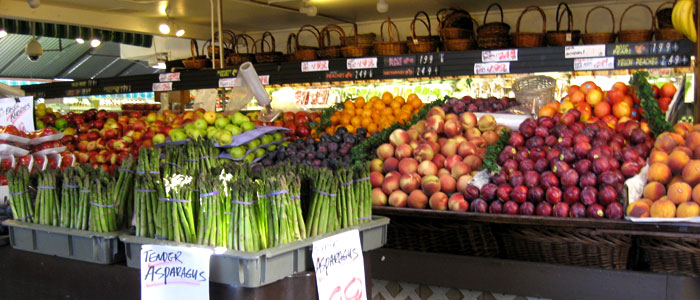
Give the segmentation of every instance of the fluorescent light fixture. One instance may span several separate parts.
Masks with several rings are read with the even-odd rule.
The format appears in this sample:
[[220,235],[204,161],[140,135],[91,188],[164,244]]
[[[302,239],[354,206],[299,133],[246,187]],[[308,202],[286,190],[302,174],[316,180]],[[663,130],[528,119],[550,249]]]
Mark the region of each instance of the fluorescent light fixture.
[[0,29],[0,39],[6,37],[7,35],[7,31],[4,29]]
[[79,37],[74,40],[79,44],[84,44],[84,42],[85,42],[83,38]]
[[388,12],[389,8],[389,6],[387,2],[387,0],[378,0],[376,7],[378,13],[384,13]]
[[152,68],[157,69],[166,69],[166,65],[165,62],[159,61],[158,63],[152,66]]
[[185,33],[185,30],[181,28],[180,29],[176,31],[175,35],[178,37],[182,37]]
[[91,44],[90,42],[91,47],[95,48],[100,46],[101,45],[101,41],[97,38],[94,38],[91,42]]

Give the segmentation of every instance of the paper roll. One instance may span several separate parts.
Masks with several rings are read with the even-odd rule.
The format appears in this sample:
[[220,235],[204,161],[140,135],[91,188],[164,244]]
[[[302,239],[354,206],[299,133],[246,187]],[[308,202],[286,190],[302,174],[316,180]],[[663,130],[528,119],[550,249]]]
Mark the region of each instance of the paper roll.
[[239,68],[239,76],[243,79],[257,100],[260,106],[264,107],[268,105],[271,101],[269,96],[266,91],[253,65],[249,62],[244,62]]

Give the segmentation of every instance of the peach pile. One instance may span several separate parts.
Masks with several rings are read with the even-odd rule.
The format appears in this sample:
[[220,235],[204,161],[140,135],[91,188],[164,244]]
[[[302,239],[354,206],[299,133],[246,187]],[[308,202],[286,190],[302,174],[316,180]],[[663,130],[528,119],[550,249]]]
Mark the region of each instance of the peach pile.
[[694,125],[684,122],[674,125],[674,132],[665,132],[658,136],[654,144],[654,148],[650,154],[649,161],[648,184],[644,187],[642,199],[628,204],[627,215],[631,217],[676,218],[696,217],[700,215],[700,178],[700,125]]

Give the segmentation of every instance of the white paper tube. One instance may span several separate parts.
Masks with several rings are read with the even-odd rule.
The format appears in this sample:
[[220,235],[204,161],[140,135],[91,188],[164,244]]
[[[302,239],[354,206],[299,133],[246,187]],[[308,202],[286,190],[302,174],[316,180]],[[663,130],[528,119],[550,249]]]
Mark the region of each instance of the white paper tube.
[[239,76],[245,80],[246,84],[250,89],[252,93],[258,101],[259,105],[265,107],[270,103],[270,99],[253,65],[249,62],[244,62],[239,68]]

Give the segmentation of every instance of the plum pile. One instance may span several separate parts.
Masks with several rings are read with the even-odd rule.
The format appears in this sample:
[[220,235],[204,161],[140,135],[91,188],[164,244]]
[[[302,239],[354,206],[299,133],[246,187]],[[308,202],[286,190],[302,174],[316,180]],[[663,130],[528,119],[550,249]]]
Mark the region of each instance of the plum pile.
[[350,151],[353,146],[363,141],[367,134],[366,128],[358,128],[354,134],[343,127],[339,127],[333,135],[327,133],[323,133],[318,141],[311,137],[301,138],[289,143],[285,147],[285,144],[270,152],[261,161],[262,165],[267,166],[273,165],[288,160],[293,163],[300,163],[317,168],[322,167],[333,168],[346,167],[352,165],[350,157]]
[[483,98],[477,98],[475,99],[470,96],[466,96],[460,99],[456,98],[450,98],[442,107],[445,113],[452,113],[459,114],[463,112],[485,112],[492,113],[506,110],[510,108],[518,105],[517,101],[513,98],[503,97],[499,99],[495,97]]

